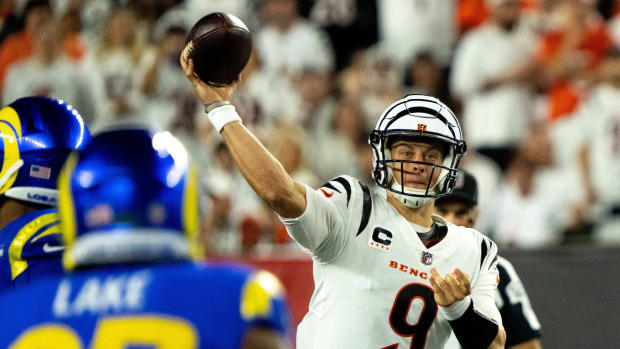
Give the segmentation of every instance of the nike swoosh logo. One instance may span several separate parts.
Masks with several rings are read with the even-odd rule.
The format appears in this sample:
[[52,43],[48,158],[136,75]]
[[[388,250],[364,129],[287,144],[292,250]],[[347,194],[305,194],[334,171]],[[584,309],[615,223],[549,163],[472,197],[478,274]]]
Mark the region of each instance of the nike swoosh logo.
[[320,189],[324,195],[328,198],[330,198],[334,195],[333,191],[332,193],[328,193],[323,189],[322,188]]
[[45,243],[43,246],[43,251],[46,253],[50,253],[60,251],[65,249],[65,247],[64,246],[50,245],[48,244],[50,243]]

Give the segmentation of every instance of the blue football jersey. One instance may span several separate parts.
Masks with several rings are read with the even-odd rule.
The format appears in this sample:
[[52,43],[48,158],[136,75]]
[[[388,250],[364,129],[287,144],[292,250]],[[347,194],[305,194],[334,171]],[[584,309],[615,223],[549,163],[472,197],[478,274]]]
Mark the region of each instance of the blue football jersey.
[[245,331],[255,326],[273,329],[289,337],[289,315],[281,284],[272,274],[236,264],[197,264],[185,262],[151,267],[119,267],[84,271],[60,277],[41,278],[27,287],[8,291],[0,296],[0,348],[101,348],[112,349],[157,348],[194,348],[223,349],[240,348]]
[[43,275],[56,274],[61,274],[63,270],[61,260],[63,247],[61,241],[61,232],[56,209],[45,209],[31,212],[11,222],[0,231],[0,292],[16,285],[29,283],[31,279],[35,279]]

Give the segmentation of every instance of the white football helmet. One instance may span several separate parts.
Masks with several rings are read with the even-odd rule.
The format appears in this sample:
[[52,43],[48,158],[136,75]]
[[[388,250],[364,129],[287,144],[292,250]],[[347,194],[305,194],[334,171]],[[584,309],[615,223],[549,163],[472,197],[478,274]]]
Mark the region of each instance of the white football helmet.
[[[409,95],[390,105],[382,114],[375,128],[370,134],[369,143],[373,149],[373,171],[372,175],[377,185],[390,191],[403,204],[412,208],[419,207],[439,197],[451,193],[456,179],[458,165],[466,150],[466,145],[459,122],[453,112],[443,103],[436,98],[423,95]],[[415,138],[439,141],[446,145],[447,150],[442,166],[426,162],[403,160],[392,160],[388,142],[391,137],[398,137]],[[402,186],[394,177],[393,166],[404,166],[404,163],[417,163],[431,167],[431,172],[426,189],[419,189]],[[431,186],[433,175],[436,170],[441,171],[435,184]],[[404,182],[401,177],[400,183]]]

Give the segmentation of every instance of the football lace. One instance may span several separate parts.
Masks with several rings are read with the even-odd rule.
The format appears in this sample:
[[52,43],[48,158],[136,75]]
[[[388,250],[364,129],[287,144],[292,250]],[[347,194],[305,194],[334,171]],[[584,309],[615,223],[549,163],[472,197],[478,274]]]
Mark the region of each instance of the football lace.
[[194,45],[192,40],[190,40],[185,47],[183,51],[184,52],[183,56],[184,56],[185,61],[189,61],[189,57],[193,49]]

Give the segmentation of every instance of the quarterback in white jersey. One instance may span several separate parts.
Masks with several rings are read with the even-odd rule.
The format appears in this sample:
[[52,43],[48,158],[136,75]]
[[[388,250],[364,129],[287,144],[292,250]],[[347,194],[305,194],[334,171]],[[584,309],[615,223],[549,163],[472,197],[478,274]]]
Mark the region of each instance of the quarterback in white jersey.
[[471,276],[472,298],[477,309],[499,322],[501,318],[492,304],[498,275],[496,245],[478,232],[448,223],[438,216],[433,216],[433,225],[427,235],[446,235],[441,241],[428,248],[418,236],[416,227],[408,221],[387,201],[386,190],[379,188],[372,190],[351,177],[341,176],[329,182],[317,191],[307,188],[307,209],[301,217],[294,219],[283,219],[291,236],[312,253],[314,264],[315,291],[310,302],[309,311],[298,328],[297,348],[442,348],[452,331],[447,318],[438,309],[430,282],[431,268],[444,275],[458,268]]
[[442,348],[452,331],[465,348],[504,348],[505,335],[494,299],[498,278],[496,245],[476,231],[452,225],[432,214],[434,199],[451,192],[456,176],[458,164],[466,148],[458,121],[448,107],[432,96],[411,95],[395,102],[384,111],[369,139],[374,155],[373,176],[379,188],[371,190],[353,178],[346,176],[335,178],[317,191],[293,180],[279,163],[241,123],[241,119],[229,101],[235,86],[213,87],[199,80],[193,71],[193,63],[183,52],[181,63],[196,95],[206,107],[207,116],[217,132],[221,134],[242,174],[260,197],[281,217],[293,239],[313,256],[315,287],[308,313],[298,328],[297,348],[302,349],[369,349]]

